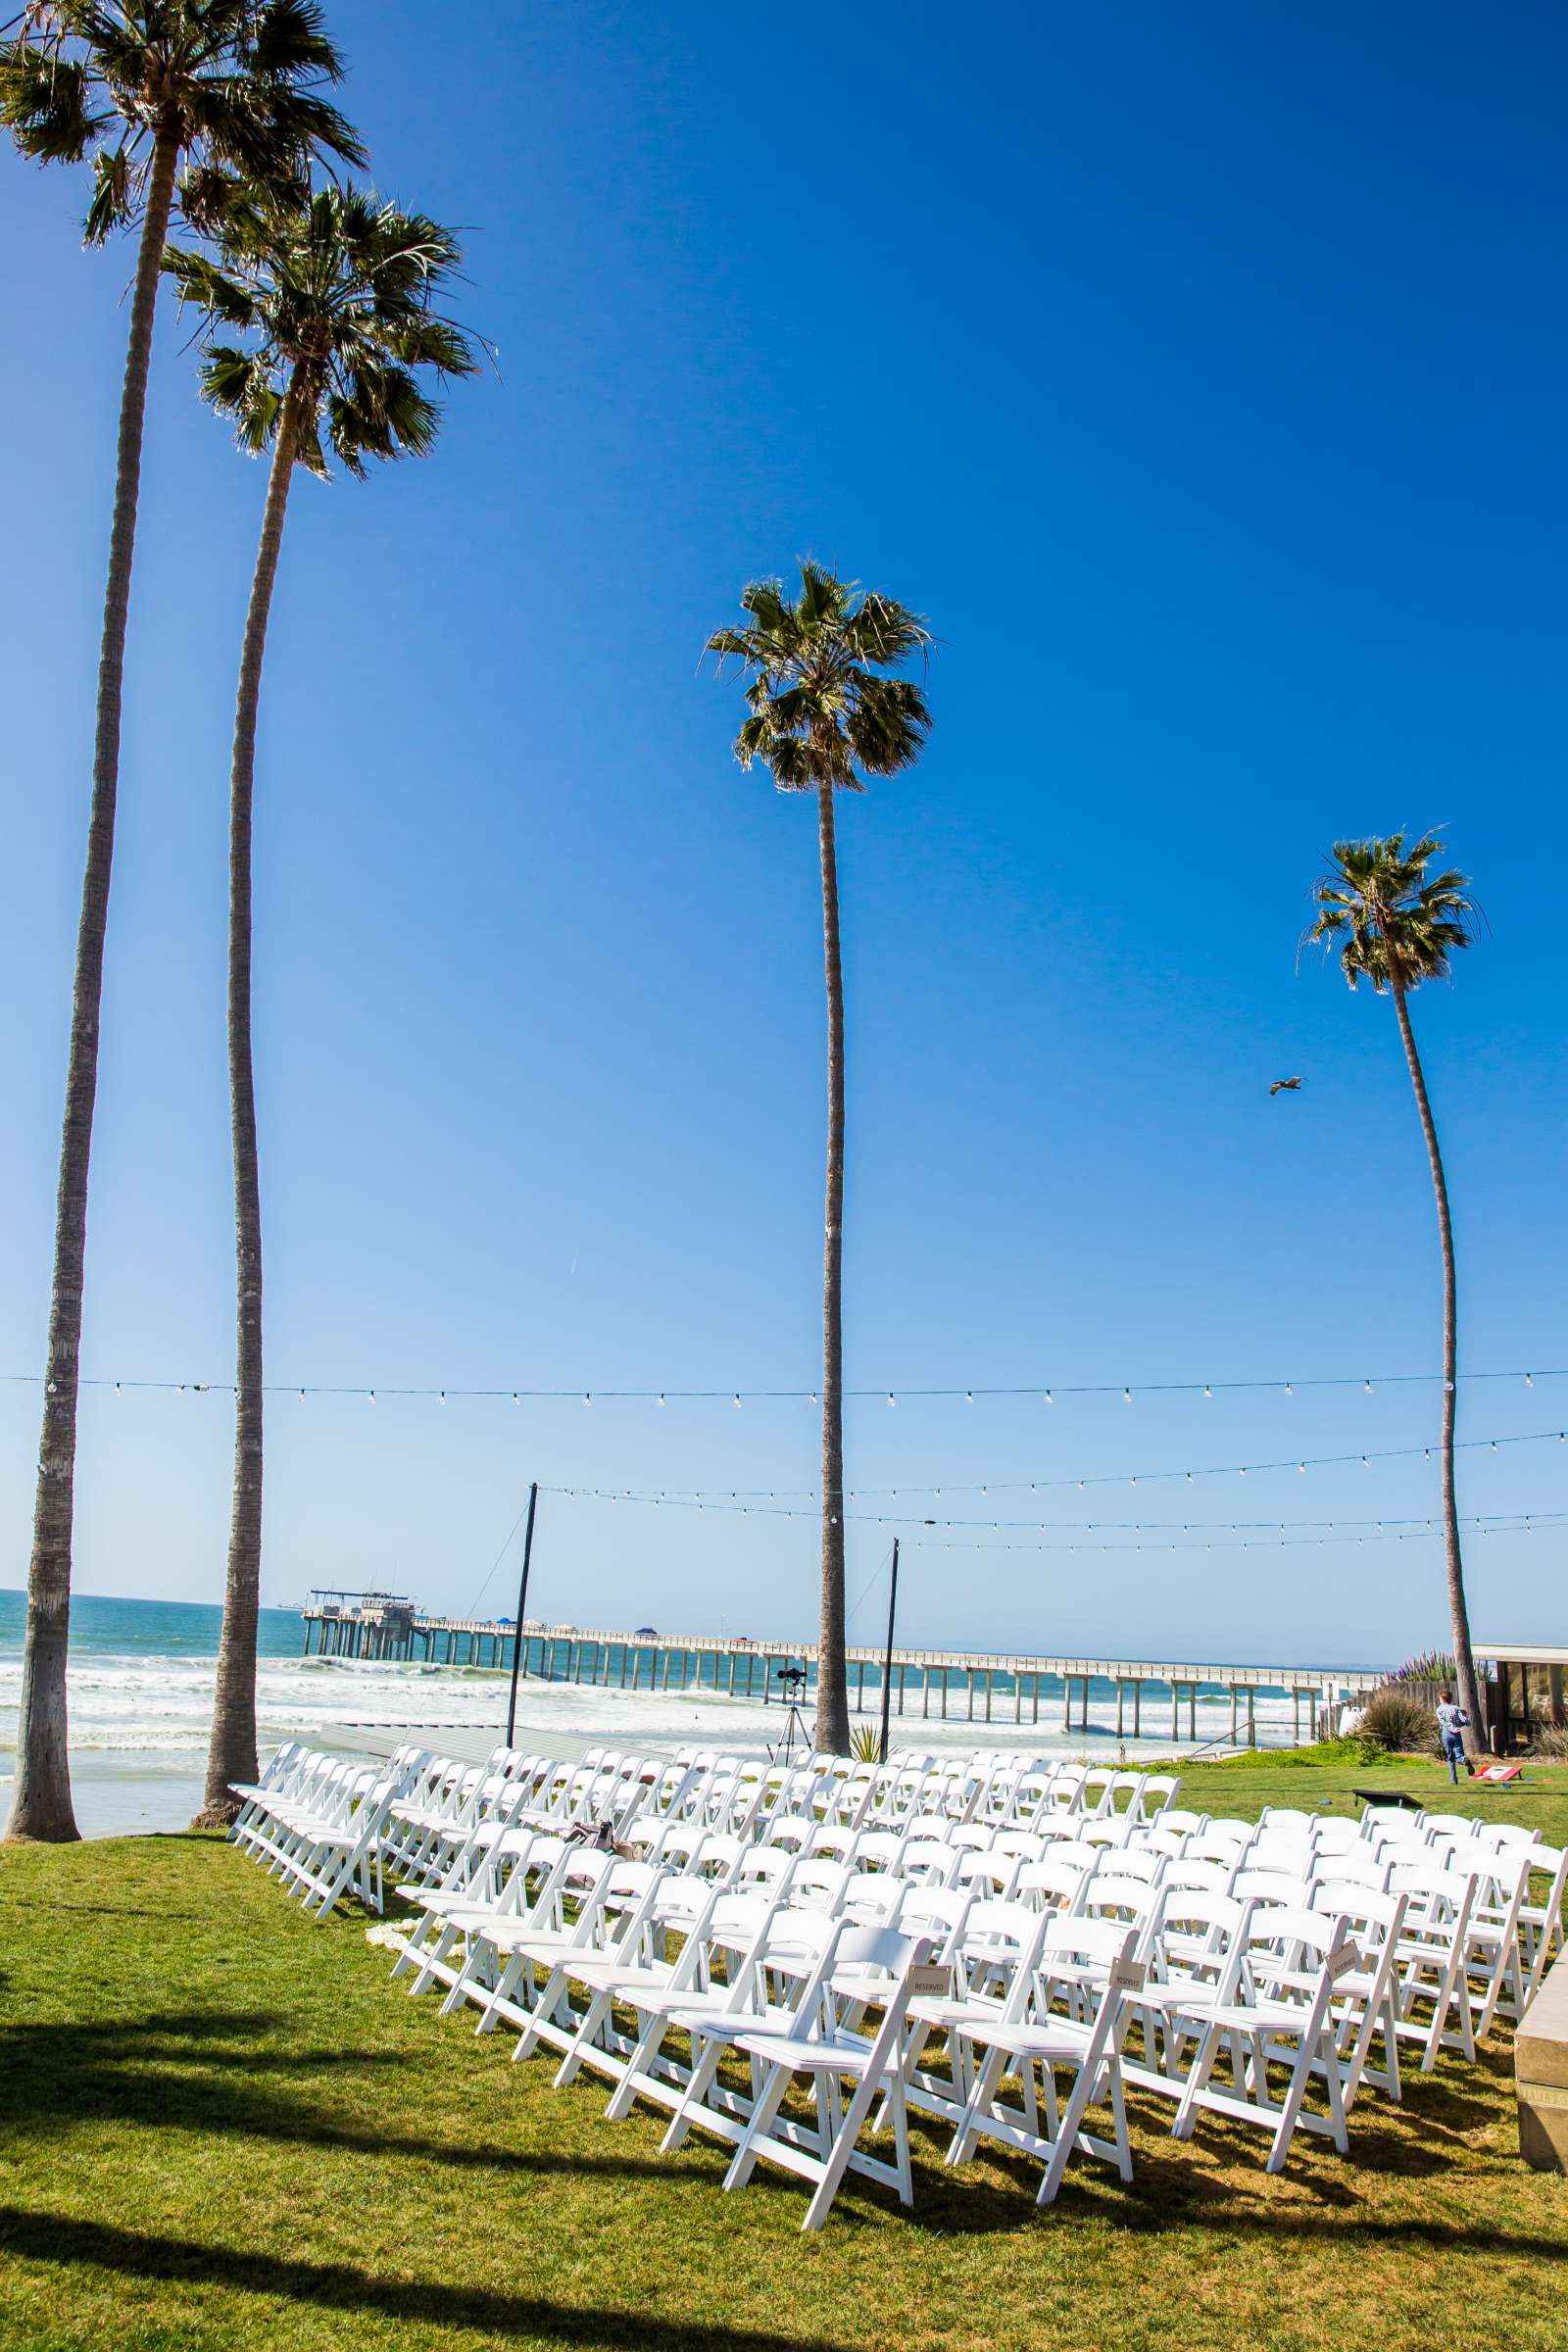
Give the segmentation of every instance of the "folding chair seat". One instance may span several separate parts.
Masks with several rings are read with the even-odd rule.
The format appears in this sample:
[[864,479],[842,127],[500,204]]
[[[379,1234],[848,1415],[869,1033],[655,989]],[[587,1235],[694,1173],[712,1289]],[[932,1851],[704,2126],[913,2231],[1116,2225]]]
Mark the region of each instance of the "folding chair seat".
[[[525,2034],[533,2025],[550,2039],[553,2020],[542,2011],[541,2002],[562,1990],[557,1963],[571,1949],[586,1950],[606,1939],[606,1906],[616,1870],[647,1873],[648,1865],[623,1863],[610,1850],[579,1845],[569,1850],[553,1891],[554,1899],[545,1917],[539,1907],[505,1917],[494,1915],[470,1936],[468,1960],[444,2001],[441,2014],[449,2014],[463,1999],[478,2002],[480,2012],[475,2034],[488,2034],[504,2019]],[[543,1992],[535,1982],[536,1968],[546,1977]]]
[[[1053,2202],[1067,2163],[1076,2149],[1115,2165],[1124,2182],[1133,2177],[1119,2060],[1124,1999],[1140,1990],[1144,1972],[1135,1955],[1136,1932],[1115,1924],[1057,1913],[1045,1918],[1045,1934],[1032,1970],[1038,1988],[1032,2012],[971,2021],[957,2031],[980,2059],[969,2067],[970,2090],[948,2155],[949,2164],[962,2165],[982,2136],[1045,2160],[1037,2203]],[[1086,2130],[1087,2110],[1102,2097],[1110,2104],[1114,2136],[1109,2141]],[[1086,1989],[1075,2002],[1078,2015],[1059,2013],[1052,2004],[1052,1988],[1066,1983]],[[1002,2083],[1010,2073],[1020,2082],[1021,2105],[1009,2106],[1001,2099]],[[1073,2084],[1065,2103],[1057,2103],[1056,2074],[1070,2073]]]
[[[1026,2013],[1032,1990],[1032,1973],[1046,1937],[1049,1915],[1018,1903],[968,1897],[964,1909],[956,1913],[940,1951],[940,1963],[949,1981],[942,1990],[921,1991],[911,2001],[900,2068],[908,2104],[956,2124],[962,2118],[971,2086],[969,2028],[1004,2018],[1020,2018]],[[933,2037],[945,2045],[949,2071],[945,2076],[920,2063]]]
[[[570,2054],[587,2014],[574,2011],[569,1995],[574,1984],[589,1991],[591,2007],[602,1973],[587,1965],[590,1955],[614,1969],[649,1964],[655,1957],[649,1937],[660,1888],[669,1874],[660,1866],[612,1857],[564,1938],[530,1938],[513,1947],[510,1965],[476,2031],[485,2032],[494,2011],[502,2010],[502,1992],[519,1992],[526,2019],[513,2060],[526,2059],[542,2040],[564,2056]],[[541,1986],[530,1983],[535,1971],[546,1979]]]
[[[1267,2171],[1282,2171],[1296,2131],[1304,2129],[1327,2133],[1341,2154],[1348,2150],[1342,2069],[1332,2008],[1335,1979],[1356,1968],[1358,1955],[1337,1921],[1309,1909],[1253,1909],[1227,1981],[1217,1995],[1177,2011],[1179,2023],[1191,2019],[1200,2029],[1172,2128],[1175,2138],[1191,2138],[1200,2110],[1258,2126],[1272,2133]],[[1234,2079],[1228,2090],[1217,2087],[1212,2077],[1221,2050],[1228,2040],[1233,2047]],[[1304,2106],[1306,2090],[1314,2078],[1322,2082],[1328,2113],[1322,2117]],[[1271,2064],[1288,2069],[1283,2096],[1273,2098],[1268,2080]]]
[[464,1998],[481,1996],[494,1977],[494,1948],[486,1942],[487,1931],[532,1915],[541,1926],[559,1927],[564,1917],[560,1893],[567,1869],[586,1849],[571,1843],[560,1831],[514,1831],[495,1848],[493,1868],[477,1887],[456,1890],[458,1900],[448,1900],[444,1889],[419,1898],[429,1916],[427,1931],[416,1936],[394,1969],[394,1977],[407,1965],[415,1972],[410,1995],[418,1995],[434,1983],[444,1988],[443,2013]]
[[[1456,2049],[1473,2064],[1476,2054],[1473,2018],[1465,1972],[1468,1931],[1477,1887],[1476,1874],[1396,1862],[1392,1868],[1389,1891],[1407,1895],[1405,1921],[1396,1949],[1397,2036],[1422,2047],[1421,2072],[1431,2072],[1441,2048]],[[1417,2007],[1430,2005],[1431,2017],[1424,2021],[1416,2015]]]
[[[1395,1972],[1407,1899],[1404,1894],[1390,1894],[1363,1882],[1324,1880],[1313,1885],[1313,1909],[1338,1918],[1357,1947],[1358,1964],[1336,1979],[1332,2003],[1337,2041],[1345,2067],[1343,2094],[1347,2115],[1364,2079],[1398,2103],[1401,2099]],[[1381,2036],[1384,2063],[1378,2068],[1371,2064],[1372,2044]]]
[[[636,1966],[580,1959],[579,1981],[638,2018],[637,2032],[627,2050],[609,2063],[605,2052],[587,2044],[589,2013],[567,2057],[602,2073],[619,2072],[606,2119],[622,2120],[639,2098],[667,2110],[678,2109],[686,2095],[693,2068],[680,2055],[666,2052],[663,2045],[677,2012],[687,2016],[698,2010],[718,2017],[759,2013],[766,2001],[765,1961],[768,1934],[782,1906],[771,1894],[741,1895],[713,1887],[699,1918],[688,1928],[674,1926],[684,1938],[675,1956]],[[779,1938],[771,1956],[775,1967],[801,1959],[802,1936],[797,1932]],[[837,1923],[819,1917],[807,1922],[808,1936],[834,1933]],[[715,2085],[710,2095],[714,2101],[726,2095]],[[723,1963],[723,1977],[715,1974],[714,1961]],[[558,2080],[566,2080],[565,2063]]]
[[[717,2018],[710,2011],[675,2012],[674,2022],[706,2046],[684,2099],[665,2133],[665,2149],[677,2148],[693,2126],[734,2142],[736,2151],[725,2177],[726,2191],[744,2186],[760,2159],[807,2180],[813,2187],[802,2230],[820,2229],[848,2170],[893,2186],[906,2206],[913,2202],[907,2126],[897,2053],[912,1984],[926,1947],[915,1937],[841,1921],[829,1924],[824,1947],[788,2012]],[[735,2115],[731,2101],[711,2106],[706,2099],[726,2047],[733,2047],[750,2061],[757,2089],[749,2114]],[[894,2161],[874,2156],[860,2144],[879,2097],[885,2096],[895,2135]],[[786,2118],[783,2105],[793,2080],[805,2076],[813,2087],[814,2124]],[[845,2011],[860,2017],[872,2006],[880,2013],[875,2034],[864,2034],[842,2023]]]
[[1476,1858],[1476,1893],[1466,1934],[1465,1976],[1476,2039],[1485,2039],[1500,2007],[1506,2002],[1505,2014],[1516,2017],[1522,2013],[1524,1977],[1521,1962],[1519,1922],[1530,1883],[1532,1848],[1519,1844],[1508,1844]]

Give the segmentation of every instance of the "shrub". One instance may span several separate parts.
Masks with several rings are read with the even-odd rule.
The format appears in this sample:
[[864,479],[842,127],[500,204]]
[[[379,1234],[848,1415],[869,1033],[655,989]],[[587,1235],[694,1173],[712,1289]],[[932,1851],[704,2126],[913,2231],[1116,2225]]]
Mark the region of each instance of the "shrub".
[[1568,1729],[1545,1726],[1538,1729],[1533,1740],[1530,1752],[1536,1757],[1547,1760],[1568,1763]]
[[851,1730],[851,1755],[854,1760],[864,1763],[876,1763],[880,1757],[880,1730],[872,1725],[858,1725]]
[[1392,1682],[1379,1687],[1370,1696],[1355,1727],[1357,1737],[1390,1753],[1436,1753],[1441,1745],[1436,1716],[1426,1705]]
[[1453,1685],[1457,1676],[1456,1662],[1449,1653],[1429,1651],[1415,1655],[1396,1668],[1388,1679],[1391,1684],[1417,1681]]

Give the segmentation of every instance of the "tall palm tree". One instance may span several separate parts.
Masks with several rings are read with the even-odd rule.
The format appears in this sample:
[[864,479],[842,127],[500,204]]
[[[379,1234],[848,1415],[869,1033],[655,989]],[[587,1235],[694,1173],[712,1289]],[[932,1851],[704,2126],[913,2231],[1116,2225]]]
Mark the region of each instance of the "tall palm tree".
[[326,186],[292,198],[258,198],[241,189],[217,208],[223,222],[219,258],[172,248],[165,261],[183,297],[247,343],[210,343],[204,352],[200,388],[211,405],[233,421],[241,449],[272,456],[241,654],[231,762],[228,999],[227,1005],[237,1271],[236,1443],[230,1542],[216,1695],[201,1826],[220,1826],[238,1812],[234,1785],[257,1776],[256,1671],[263,1498],[262,1232],[252,1044],[252,833],[256,733],[266,639],[290,490],[297,466],[328,479],[327,446],[350,472],[363,477],[368,461],[427,453],[441,413],[416,380],[420,368],[444,378],[473,373],[476,362],[467,336],[435,307],[462,255],[450,230],[363,191]]
[[863,791],[862,775],[891,775],[914,763],[929,732],[930,714],[921,688],[908,678],[886,673],[931,644],[926,624],[905,607],[874,591],[862,594],[814,563],[802,563],[800,595],[791,601],[779,580],[753,581],[739,600],[749,624],[714,632],[706,650],[746,669],[748,714],[735,741],[735,754],[743,769],[760,760],[781,791],[814,794],[817,807],[823,914],[828,1044],[823,1307],[821,1585],[815,1742],[823,1751],[850,1752],[846,1665],[842,1400],[842,1256],[845,1133],[844,1007],[839,927],[834,796],[838,789]]
[[193,214],[200,211],[206,174],[231,170],[260,184],[298,174],[313,152],[360,161],[360,141],[319,88],[340,78],[341,65],[311,0],[32,0],[0,51],[0,115],[23,153],[42,163],[93,161],[94,185],[84,227],[90,244],[140,221],[120,417],[114,508],[101,644],[88,844],[76,949],[15,1788],[7,1835],[59,1841],[76,1837],[68,1772],[66,1691],[77,1402],[88,1182],[119,767],[122,667],[136,521],[143,424],[159,273],[177,179],[185,166]]
[[1352,990],[1364,977],[1376,993],[1392,996],[1429,1158],[1438,1217],[1444,1282],[1444,1377],[1442,1422],[1442,1486],[1447,1588],[1460,1703],[1471,1724],[1466,1745],[1479,1746],[1482,1718],[1470,1638],[1455,1493],[1454,1454],[1456,1404],[1456,1273],[1448,1196],[1437,1129],[1410,1017],[1408,997],[1423,982],[1449,977],[1451,956],[1471,946],[1478,914],[1464,875],[1454,869],[1427,872],[1445,846],[1435,833],[1407,846],[1402,832],[1390,836],[1335,844],[1329,869],[1313,888],[1318,913],[1307,937],[1339,952],[1341,966]]

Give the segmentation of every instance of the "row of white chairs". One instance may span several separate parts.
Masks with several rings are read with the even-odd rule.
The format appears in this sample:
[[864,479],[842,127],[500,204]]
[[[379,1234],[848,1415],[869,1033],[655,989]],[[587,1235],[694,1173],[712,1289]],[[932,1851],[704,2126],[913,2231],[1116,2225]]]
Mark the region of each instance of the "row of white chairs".
[[[416,1917],[393,1971],[452,2014],[471,2004],[481,2033],[514,2029],[517,2057],[554,2050],[562,2082],[585,2068],[611,2080],[612,2116],[647,2098],[669,2113],[668,2146],[696,2129],[731,2141],[730,2187],[769,2161],[812,2182],[806,2227],[818,2227],[847,2169],[910,2191],[907,2113],[924,2110],[952,2129],[948,2160],[961,2165],[986,2137],[1040,2157],[1047,2202],[1075,2151],[1132,2170],[1122,2093],[1127,2082],[1169,2102],[1178,2138],[1208,2110],[1265,2127],[1274,2170],[1298,2130],[1325,2132],[1344,2150],[1349,2110],[1363,2086],[1400,2097],[1399,2047],[1416,2044],[1425,2070],[1446,2049],[1469,2058],[1497,2014],[1518,2014],[1561,1943],[1568,1860],[1526,1831],[1371,1806],[1357,1823],[1276,1807],[1252,1824],[1180,1811],[1168,1781],[1148,1803],[1083,1778],[978,1757],[957,1769],[912,1757],[859,1772],[817,1757],[781,1768],[697,1750],[651,1760],[596,1751],[571,1767],[499,1750],[478,1768],[408,1752],[375,1774],[297,1751],[270,1789],[256,1791],[236,1835],[318,1908],[334,1879],[378,1903],[380,1859],[397,1866]],[[341,1846],[310,1846],[327,1828],[340,1841],[354,1822],[360,1875],[341,1880]],[[362,1841],[367,1805],[380,1816],[373,1866]],[[742,2096],[724,2052],[744,2058],[751,2088]],[[885,2126],[893,2129],[893,2158],[863,2143]],[[1109,2134],[1090,2131],[1089,2109],[1108,2105]],[[787,2094],[803,2079],[812,2086],[808,2114]]]
[[[984,2137],[1042,2157],[1041,2201],[1049,2201],[1075,2147],[1132,2173],[1121,2083],[1131,2079],[1171,2098],[1178,2136],[1205,2107],[1265,2125],[1277,2170],[1297,2129],[1327,2129],[1345,2148],[1345,2115],[1362,2081],[1398,2082],[1392,1983],[1402,1908],[1352,1888],[1350,1912],[1134,1886],[1156,1906],[1150,1917],[1130,1917],[1092,1867],[1069,1901],[1007,1899],[771,1848],[752,1848],[749,1875],[720,1833],[674,1861],[624,1859],[539,1832],[487,1899],[421,1891],[426,1926],[396,1963],[416,1992],[440,1984],[445,2013],[475,2004],[481,2034],[507,2023],[519,2034],[515,2056],[555,2050],[562,2083],[585,2066],[613,2082],[612,2118],[642,2097],[671,2113],[667,2147],[698,2127],[736,2143],[727,2185],[739,2186],[760,2157],[803,2173],[816,2184],[805,2226],[817,2227],[847,2167],[909,2189],[906,2111],[912,2105],[951,2125],[950,2162],[962,2163]],[[875,2107],[896,2132],[893,2166],[858,2146]],[[789,2081],[805,2073],[816,2091],[814,2123],[783,2115]],[[716,2071],[726,2048],[753,2061],[750,2102]],[[1087,2108],[1108,2099],[1113,2123],[1109,2140],[1089,2131]],[[1328,2103],[1326,2118],[1303,2105],[1314,2079]],[[1288,2079],[1277,2096],[1268,2070],[1283,2059]],[[1073,2077],[1065,2104],[1058,2106],[1055,2074]],[[1021,2106],[1003,2100],[1007,2078],[1018,2080]],[[945,2045],[945,2071],[932,2070],[931,2041]],[[1383,2070],[1368,2064],[1378,2034],[1385,2042]],[[1123,2059],[1130,2030],[1142,2054]]]
[[[500,1748],[477,1767],[408,1748],[385,1766],[366,1767],[295,1746],[279,1751],[261,1784],[246,1790],[245,1843],[258,1851],[294,1847],[295,1815],[315,1814],[318,1792],[352,1778],[357,1794],[375,1791],[374,1821],[354,1809],[355,1826],[370,1829],[375,1847],[356,1853],[349,1882],[378,1908],[382,1871],[391,1869],[416,1884],[435,1883],[509,1825],[592,1828],[613,1842],[637,1817],[694,1819],[741,1837],[757,1837],[774,1820],[801,1820],[847,1836],[871,1829],[911,1831],[924,1822],[999,1829],[1022,1823],[1059,1837],[1090,1820],[1117,1838],[1158,1816],[1176,1795],[1176,1780],[982,1753],[961,1762],[902,1752],[880,1767],[813,1754],[784,1764],[689,1749],[652,1759],[593,1748],[573,1764]],[[322,1917],[344,1888],[337,1886],[321,1908]]]

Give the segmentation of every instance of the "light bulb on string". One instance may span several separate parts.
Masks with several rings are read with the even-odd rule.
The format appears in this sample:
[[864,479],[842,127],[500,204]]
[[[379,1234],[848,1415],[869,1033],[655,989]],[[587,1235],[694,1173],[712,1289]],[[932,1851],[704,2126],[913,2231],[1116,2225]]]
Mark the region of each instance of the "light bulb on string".
[[972,1391],[966,1391],[966,1402],[972,1406],[974,1399]]
[[1366,1380],[1363,1385],[1364,1393],[1370,1395],[1374,1394],[1373,1385],[1370,1380]]
[[887,1397],[887,1403],[890,1408],[896,1407],[896,1398],[893,1393],[889,1392]]
[[1524,1373],[1525,1384],[1527,1388],[1533,1389],[1534,1385],[1533,1375],[1529,1372]]
[[1284,1393],[1288,1396],[1294,1395],[1294,1390],[1293,1385],[1289,1380],[1284,1385]]
[[373,1389],[368,1392],[368,1401],[373,1404],[376,1400]]
[[1205,1398],[1212,1400],[1212,1388],[1205,1382],[1202,1393]]
[[583,1398],[583,1403],[585,1408],[591,1407],[592,1399],[590,1393],[585,1393]]
[[740,1410],[742,1403],[742,1397],[737,1392],[733,1396],[732,1401],[735,1408]]
[[1130,1387],[1125,1387],[1123,1393],[1123,1399],[1124,1403],[1129,1405],[1133,1402]]
[[1044,1402],[1048,1405],[1052,1405],[1054,1401],[1052,1391],[1048,1388],[1044,1394]]

